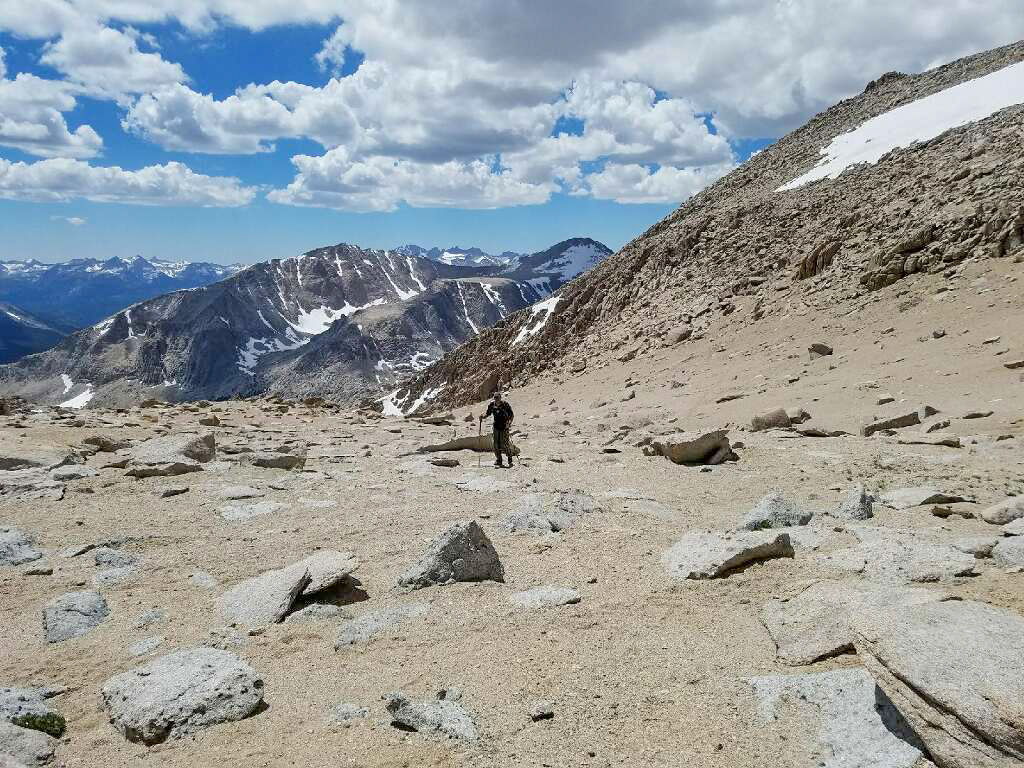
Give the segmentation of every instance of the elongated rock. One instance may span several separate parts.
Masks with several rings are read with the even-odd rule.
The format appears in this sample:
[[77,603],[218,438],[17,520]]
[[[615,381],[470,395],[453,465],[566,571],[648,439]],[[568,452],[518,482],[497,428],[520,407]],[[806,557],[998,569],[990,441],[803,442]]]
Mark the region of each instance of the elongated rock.
[[857,612],[852,620],[856,649],[868,670],[919,736],[940,768],[1007,768],[1024,764],[1024,619],[1018,614],[973,601],[948,601]]
[[248,628],[258,628],[282,621],[298,597],[310,582],[309,570],[304,564],[299,563],[284,568],[268,571],[235,585],[216,600],[217,611],[226,621]]
[[772,531],[750,532],[696,532],[687,534],[663,554],[662,561],[671,576],[677,579],[703,579],[723,576],[749,562],[782,557],[793,557],[794,551],[788,534]]

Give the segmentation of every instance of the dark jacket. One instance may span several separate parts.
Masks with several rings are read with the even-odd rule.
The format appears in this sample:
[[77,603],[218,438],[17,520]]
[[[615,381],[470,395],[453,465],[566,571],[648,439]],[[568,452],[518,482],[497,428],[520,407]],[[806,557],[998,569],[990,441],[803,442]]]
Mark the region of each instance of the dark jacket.
[[511,424],[514,418],[514,414],[510,405],[505,400],[497,405],[492,401],[489,405],[484,418],[493,416],[493,430],[498,431],[507,430]]

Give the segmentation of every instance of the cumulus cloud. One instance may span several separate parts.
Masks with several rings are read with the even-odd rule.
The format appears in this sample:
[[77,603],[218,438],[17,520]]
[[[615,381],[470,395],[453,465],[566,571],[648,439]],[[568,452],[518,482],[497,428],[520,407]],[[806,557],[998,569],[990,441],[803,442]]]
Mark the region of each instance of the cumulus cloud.
[[[324,154],[295,156],[295,181],[270,196],[279,202],[363,210],[389,210],[400,204],[486,207],[541,202],[558,190],[626,202],[680,201],[734,166],[729,140],[780,136],[887,70],[916,71],[1024,36],[1019,0],[937,3],[930,0],[843,2],[836,0],[652,0],[594,5],[590,0],[478,2],[410,0],[35,0],[0,4],[0,30],[44,41],[43,60],[81,91],[127,105],[124,128],[168,150],[220,154],[256,154],[272,151],[281,138],[307,138],[320,143]],[[331,78],[324,86],[276,82],[247,85],[226,98],[215,98],[160,52],[144,25],[172,21],[207,35],[226,23],[254,30],[290,23],[338,23],[311,57]],[[61,120],[42,143],[82,158],[99,150],[98,138],[70,131]],[[340,77],[348,50],[360,52],[364,62],[352,76]],[[577,126],[557,133],[562,118]]]
[[31,163],[6,161],[0,157],[0,198],[48,202],[68,201],[79,197],[90,201],[152,205],[171,205],[186,204],[213,207],[229,207],[245,205],[254,199],[257,190],[242,185],[237,178],[208,176],[196,173],[182,164],[174,162],[146,167],[132,171],[115,166],[97,167],[79,160],[64,158],[49,159]]
[[85,22],[65,30],[59,39],[46,45],[40,60],[59,71],[89,95],[123,101],[127,94],[145,93],[166,85],[188,80],[179,64],[164,60],[159,53],[139,51],[138,37],[113,28]]
[[92,127],[83,124],[71,132],[62,113],[72,110],[76,106],[75,88],[65,82],[45,79],[21,72],[13,79],[4,79],[0,73],[0,145],[17,149],[36,156],[53,157],[89,158],[98,154],[102,147],[102,140]]
[[54,215],[50,217],[50,221],[62,221],[72,226],[77,227],[84,225],[87,221],[85,218],[73,216],[69,217],[59,216]]
[[412,206],[449,207],[484,209],[546,202],[552,190],[552,185],[537,185],[517,180],[508,171],[482,159],[467,162],[423,163],[377,156],[363,159],[354,159],[345,147],[338,147],[318,157],[303,155],[292,157],[298,172],[295,180],[284,189],[270,191],[268,197],[271,201],[293,205],[324,207],[363,212],[395,210],[402,202]]

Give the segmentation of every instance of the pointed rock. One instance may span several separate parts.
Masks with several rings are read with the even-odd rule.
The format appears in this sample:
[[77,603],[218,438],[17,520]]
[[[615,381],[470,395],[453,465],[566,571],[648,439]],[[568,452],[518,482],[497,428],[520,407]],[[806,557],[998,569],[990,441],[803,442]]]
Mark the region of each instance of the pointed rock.
[[453,524],[432,541],[421,560],[399,579],[399,586],[414,589],[453,582],[493,580],[499,582],[504,582],[504,572],[497,553],[489,539],[476,521],[462,521]]

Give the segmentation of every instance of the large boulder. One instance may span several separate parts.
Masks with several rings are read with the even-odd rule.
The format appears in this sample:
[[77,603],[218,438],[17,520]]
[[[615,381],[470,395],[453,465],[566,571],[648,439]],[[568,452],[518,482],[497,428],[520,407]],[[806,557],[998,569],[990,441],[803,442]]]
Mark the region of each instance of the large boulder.
[[109,614],[109,609],[105,600],[99,593],[92,591],[79,591],[61,595],[52,599],[45,604],[43,611],[43,627],[45,639],[49,643],[57,643],[84,635],[106,620]]
[[761,722],[775,727],[783,738],[780,759],[767,764],[794,768],[917,768],[922,758],[922,746],[894,705],[878,690],[870,674],[864,668],[847,668],[809,674],[756,677],[750,680],[758,701]]
[[106,682],[101,691],[103,703],[115,728],[130,741],[150,745],[185,736],[215,724],[241,720],[255,713],[263,703],[264,682],[244,660],[227,651],[203,647],[174,652],[158,658],[139,668],[117,675]]
[[453,524],[433,540],[420,561],[399,578],[399,586],[414,589],[453,582],[490,580],[504,582],[504,571],[494,546],[476,521],[460,521]]
[[852,620],[856,649],[868,670],[920,737],[935,762],[942,768],[1007,768],[1024,764],[1024,619],[1021,615],[974,601],[946,601],[868,610],[855,614]]
[[402,692],[389,693],[385,698],[385,707],[391,717],[392,724],[418,733],[439,734],[450,738],[474,742],[478,737],[478,732],[472,717],[459,702],[462,694],[456,689],[449,688],[441,691],[436,698],[422,701],[413,701]]
[[203,470],[202,464],[213,460],[216,456],[216,446],[214,434],[207,433],[179,433],[152,438],[141,443],[131,450],[128,466],[127,475],[136,477],[173,476]]
[[738,458],[732,450],[728,437],[728,430],[717,430],[692,438],[681,436],[677,438],[667,438],[661,441],[652,441],[650,448],[644,451],[646,455],[659,455],[667,458],[674,463],[684,465],[716,465],[728,461],[736,461]]
[[771,531],[750,532],[696,532],[688,533],[662,555],[662,561],[671,576],[678,579],[703,579],[720,577],[750,562],[782,557],[793,557],[794,551],[788,534]]
[[17,528],[5,526],[0,526],[0,565],[16,566],[42,558],[42,553],[34,544],[29,536]]
[[758,503],[747,515],[741,525],[741,529],[751,531],[806,525],[812,518],[813,512],[801,508],[778,493],[770,493],[762,498]]
[[897,604],[905,605],[947,599],[948,593],[923,588],[883,586],[860,582],[821,581],[812,584],[798,594],[788,599],[771,599],[761,609],[761,620],[775,644],[777,656],[783,663],[795,666],[808,665],[820,660],[845,653],[853,653],[854,640],[850,624],[851,615],[857,611]]
[[1004,525],[1018,519],[1024,518],[1024,496],[1018,496],[1009,498],[1001,502],[992,505],[983,510],[981,514],[982,518],[987,522],[996,525]]
[[310,573],[306,565],[301,562],[284,568],[268,571],[239,583],[216,599],[215,604],[218,613],[225,621],[251,629],[260,628],[283,620],[298,597],[310,583]]

